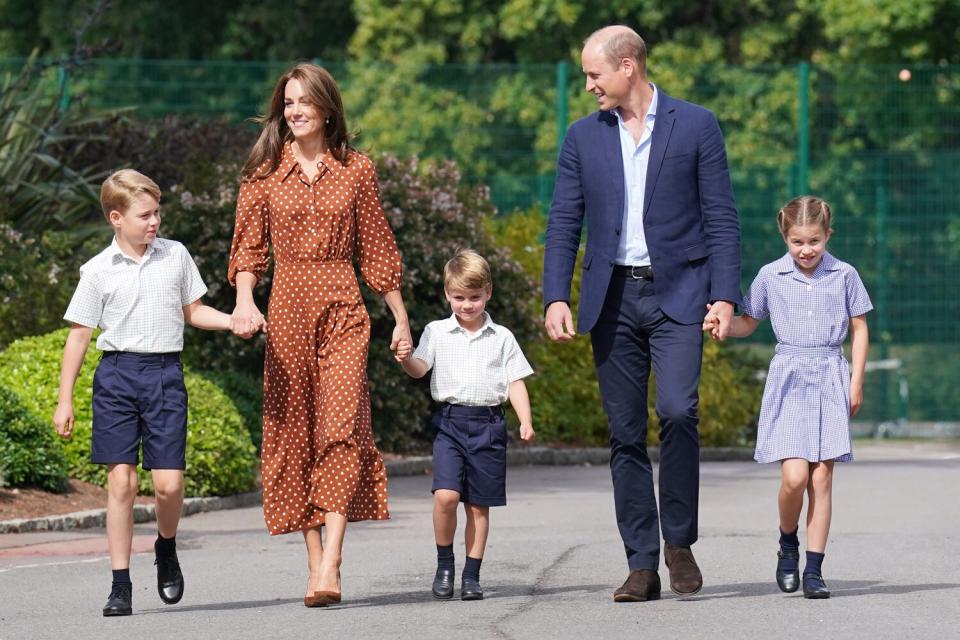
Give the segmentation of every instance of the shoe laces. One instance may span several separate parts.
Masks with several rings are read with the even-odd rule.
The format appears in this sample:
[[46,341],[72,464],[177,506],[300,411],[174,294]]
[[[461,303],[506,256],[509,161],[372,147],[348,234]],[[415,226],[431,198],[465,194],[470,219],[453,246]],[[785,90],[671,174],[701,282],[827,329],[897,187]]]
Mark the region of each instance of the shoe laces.
[[176,578],[180,571],[178,559],[175,552],[168,556],[156,555],[154,565],[164,574],[171,578]]
[[112,588],[108,600],[116,598],[130,598],[132,591],[132,584],[122,583],[112,584]]

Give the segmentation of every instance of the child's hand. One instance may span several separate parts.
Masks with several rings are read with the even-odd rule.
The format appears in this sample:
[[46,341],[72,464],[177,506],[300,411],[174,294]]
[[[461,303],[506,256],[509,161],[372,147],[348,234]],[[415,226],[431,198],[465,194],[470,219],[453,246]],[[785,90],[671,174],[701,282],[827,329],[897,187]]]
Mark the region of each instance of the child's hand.
[[536,436],[535,432],[532,425],[526,424],[520,424],[520,437],[522,441],[527,443],[531,443],[535,440]]
[[862,385],[857,383],[851,383],[850,394],[850,417],[854,417],[858,412],[862,404],[863,398],[862,389]]
[[53,417],[53,421],[58,434],[65,439],[70,439],[74,424],[74,414],[72,404],[59,403]]
[[702,326],[702,330],[706,332],[710,332],[710,335],[713,340],[719,340],[719,319],[715,314],[710,312],[712,305],[707,303],[706,307],[708,312],[705,317]]
[[402,362],[409,358],[412,352],[412,346],[410,342],[405,339],[401,339],[397,344],[394,350],[394,357],[397,362]]

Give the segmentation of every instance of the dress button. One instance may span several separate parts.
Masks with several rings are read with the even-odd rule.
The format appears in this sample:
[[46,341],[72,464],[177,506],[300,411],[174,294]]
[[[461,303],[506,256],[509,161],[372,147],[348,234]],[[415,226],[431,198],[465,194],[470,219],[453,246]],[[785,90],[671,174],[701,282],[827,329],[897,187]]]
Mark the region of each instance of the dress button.
[[806,288],[808,291],[812,290],[812,285],[807,284]]
[[812,311],[809,311],[808,309],[808,317],[812,316]]

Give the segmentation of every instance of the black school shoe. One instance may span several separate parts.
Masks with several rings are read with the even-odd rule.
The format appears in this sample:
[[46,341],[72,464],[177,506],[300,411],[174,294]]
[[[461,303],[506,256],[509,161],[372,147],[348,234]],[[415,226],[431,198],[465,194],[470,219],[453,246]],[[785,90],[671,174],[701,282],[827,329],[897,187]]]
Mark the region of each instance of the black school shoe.
[[[780,549],[777,553],[778,559],[776,573],[776,580],[780,590],[787,593],[796,592],[800,585],[799,558],[799,549]],[[783,570],[783,560],[793,560],[795,567],[793,570]]]
[[175,550],[168,556],[156,555],[155,563],[157,569],[158,592],[162,601],[167,604],[176,604],[181,600],[184,590],[184,580]]
[[432,585],[432,594],[435,599],[447,600],[453,598],[454,588],[455,568],[448,568],[438,567]]
[[820,574],[806,573],[803,576],[803,590],[804,598],[811,599],[829,599],[831,594]]
[[128,616],[132,614],[132,584],[115,584],[102,611],[104,617],[124,616]]
[[478,579],[463,577],[461,585],[461,600],[465,601],[482,600],[484,596],[482,588]]

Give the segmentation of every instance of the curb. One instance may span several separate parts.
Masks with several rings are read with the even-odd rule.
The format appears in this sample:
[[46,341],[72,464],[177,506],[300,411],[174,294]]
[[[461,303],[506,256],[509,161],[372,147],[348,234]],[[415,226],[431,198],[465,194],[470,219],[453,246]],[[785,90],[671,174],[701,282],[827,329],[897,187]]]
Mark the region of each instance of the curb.
[[[609,464],[610,450],[605,448],[560,449],[548,447],[527,447],[508,450],[507,466],[588,466]],[[96,528],[104,528],[106,523],[106,509],[94,509],[53,516],[0,521],[0,534],[4,534]],[[204,512],[259,506],[262,502],[262,493],[258,491],[233,496],[189,498],[185,499],[182,514],[186,516]],[[432,456],[420,456],[385,462],[388,475],[397,476],[428,475],[432,470]],[[753,461],[753,449],[738,447],[705,447],[700,450],[700,461]],[[134,523],[140,523],[156,521],[155,505],[134,504]],[[650,447],[647,452],[653,462],[659,461],[659,447]]]

